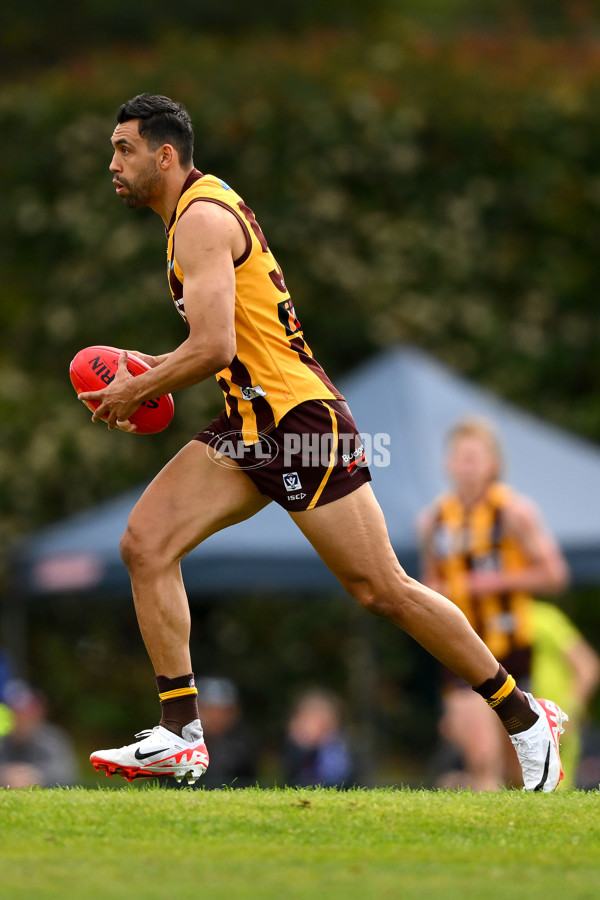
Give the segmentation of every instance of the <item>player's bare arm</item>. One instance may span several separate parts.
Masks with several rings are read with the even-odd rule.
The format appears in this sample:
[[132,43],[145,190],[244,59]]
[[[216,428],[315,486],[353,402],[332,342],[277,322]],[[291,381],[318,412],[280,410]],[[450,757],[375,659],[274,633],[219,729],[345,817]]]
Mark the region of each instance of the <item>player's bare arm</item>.
[[81,393],[80,399],[102,401],[92,417],[93,422],[105,420],[109,428],[127,428],[128,419],[143,401],[188,387],[214,375],[230,364],[236,352],[234,320],[235,304],[235,274],[233,259],[242,255],[245,241],[241,228],[232,215],[214,204],[197,202],[187,211],[178,224],[176,237],[177,259],[185,278],[185,309],[190,331],[187,339],[172,352],[158,358],[155,365],[145,373],[134,378],[127,373],[125,354],[121,356],[117,377],[102,391]]
[[505,523],[508,532],[515,537],[527,556],[528,565],[519,571],[489,572],[483,571],[470,573],[469,578],[471,592],[475,595],[494,592],[511,591],[523,591],[529,593],[551,594],[563,590],[568,584],[568,569],[559,547],[547,529],[540,514],[532,502],[520,495],[516,495],[504,511]]

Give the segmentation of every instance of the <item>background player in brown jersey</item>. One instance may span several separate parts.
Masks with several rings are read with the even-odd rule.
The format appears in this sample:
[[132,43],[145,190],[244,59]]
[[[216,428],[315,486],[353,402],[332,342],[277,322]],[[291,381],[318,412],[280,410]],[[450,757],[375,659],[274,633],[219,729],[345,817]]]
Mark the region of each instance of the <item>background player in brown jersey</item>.
[[[187,112],[178,104],[161,96],[141,95],[121,106],[112,138],[113,155],[110,167],[117,194],[129,208],[148,206],[162,217],[175,253],[169,267],[183,287],[183,301],[189,334],[177,348],[161,356],[140,354],[152,368],[135,378],[128,375],[124,352],[115,379],[103,390],[79,395],[101,403],[91,418],[98,423],[106,415],[108,427],[128,427],[129,418],[143,400],[185,388],[216,374],[228,408],[211,426],[182,448],[151,483],[132,512],[122,542],[122,554],[130,574],[139,625],[156,674],[162,711],[161,724],[137,735],[134,744],[92,753],[93,766],[129,778],[158,773],[195,780],[209,763],[200,725],[189,644],[190,612],[179,563],[191,549],[217,531],[252,516],[273,499],[284,507],[343,586],[364,608],[406,630],[446,666],[470,684],[494,708],[512,735],[529,789],[552,791],[562,776],[557,742],[564,715],[554,704],[525,695],[476,634],[455,604],[406,575],[398,562],[360,454],[361,446],[338,453],[338,436],[357,437],[350,412],[303,343],[297,343],[299,323],[290,328],[289,302],[283,276],[251,211],[242,201],[230,202],[229,187],[221,181],[222,193],[214,194],[215,179],[207,175],[207,195],[202,194],[203,177],[193,165],[193,129]],[[245,454],[228,467],[215,464],[219,454],[207,432],[238,429],[246,447],[262,443],[260,433],[252,439],[250,422],[260,420],[278,447],[299,433],[326,438],[331,452],[315,466],[297,455],[292,468],[272,475],[269,465],[249,469]],[[253,344],[262,350],[255,359]]]
[[[478,634],[502,664],[525,688],[530,683],[533,634],[533,595],[553,593],[565,588],[568,579],[567,568],[561,552],[532,502],[501,482],[502,454],[499,441],[492,427],[481,420],[469,419],[457,423],[448,434],[446,465],[451,491],[442,495],[421,515],[420,524],[423,552],[422,578],[427,585],[449,597],[463,611]],[[516,756],[497,717],[468,690],[469,685],[449,671],[443,670],[444,710],[440,725],[442,735],[459,750],[464,769],[442,778],[440,783],[449,786],[469,786],[476,790],[491,789],[513,782],[519,775]]]

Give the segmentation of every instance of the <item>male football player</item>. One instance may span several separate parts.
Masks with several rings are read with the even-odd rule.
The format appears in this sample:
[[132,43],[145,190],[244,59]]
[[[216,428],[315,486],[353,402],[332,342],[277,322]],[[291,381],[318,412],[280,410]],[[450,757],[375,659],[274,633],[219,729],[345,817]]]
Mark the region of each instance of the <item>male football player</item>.
[[[447,599],[406,575],[392,550],[382,512],[371,489],[356,426],[343,399],[315,359],[305,341],[282,272],[251,209],[235,191],[217,177],[201,173],[193,164],[193,126],[183,106],[165,97],[142,94],[121,106],[112,138],[113,155],[110,167],[116,192],[128,208],[150,207],[163,219],[167,234],[168,279],[175,304],[189,331],[183,343],[162,356],[139,354],[152,368],[133,379],[127,371],[124,351],[116,378],[103,390],[79,394],[81,399],[101,401],[91,419],[131,430],[130,417],[143,400],[186,388],[215,375],[227,406],[220,416],[185,445],[155,478],[133,509],[120,547],[130,575],[139,625],[155,671],[162,712],[160,723],[127,746],[92,753],[93,766],[131,778],[154,773],[195,781],[209,764],[198,714],[189,645],[190,613],[179,562],[191,549],[217,531],[252,516],[273,500],[285,509],[341,584],[365,609],[402,627],[445,665],[471,685],[509,727],[523,768],[525,787],[534,790],[553,791],[562,775],[557,741],[564,715],[553,703],[539,703],[521,691],[470,626],[464,614]],[[269,449],[273,452],[269,464],[256,466]],[[309,452],[317,443],[322,452]]]

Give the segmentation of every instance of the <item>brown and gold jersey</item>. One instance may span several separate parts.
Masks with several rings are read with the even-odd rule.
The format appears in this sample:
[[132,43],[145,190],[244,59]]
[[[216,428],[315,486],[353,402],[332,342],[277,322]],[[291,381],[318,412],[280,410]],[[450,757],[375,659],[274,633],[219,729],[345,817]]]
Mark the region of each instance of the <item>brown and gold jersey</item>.
[[234,262],[236,279],[235,322],[237,353],[229,367],[216,374],[217,381],[225,396],[231,427],[242,432],[246,443],[257,442],[259,433],[267,433],[278,424],[282,417],[299,403],[309,400],[343,399],[314,358],[306,343],[281,271],[251,210],[229,186],[216,177],[193,170],[186,182],[167,232],[168,277],[173,298],[180,315],[185,319],[184,274],[177,262],[176,227],[180,218],[193,203],[200,201],[216,203],[233,213],[241,225],[246,237],[246,248],[242,256]]
[[465,613],[472,626],[496,657],[501,659],[517,651],[530,647],[532,640],[532,596],[520,591],[474,596],[469,592],[466,574],[472,571],[519,571],[527,565],[527,560],[517,541],[506,529],[503,512],[510,500],[511,492],[509,487],[499,482],[490,486],[481,500],[471,508],[466,508],[456,494],[445,494],[437,500],[430,548],[438,574],[445,583],[449,598]]

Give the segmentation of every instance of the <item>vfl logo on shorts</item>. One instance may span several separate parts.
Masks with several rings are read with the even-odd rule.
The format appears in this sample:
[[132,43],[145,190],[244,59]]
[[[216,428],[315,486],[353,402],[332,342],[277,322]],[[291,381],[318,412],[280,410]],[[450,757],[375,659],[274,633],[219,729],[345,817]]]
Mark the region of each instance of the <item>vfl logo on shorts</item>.
[[302,484],[297,472],[290,472],[282,475],[284,486],[287,492],[294,492],[302,490]]

